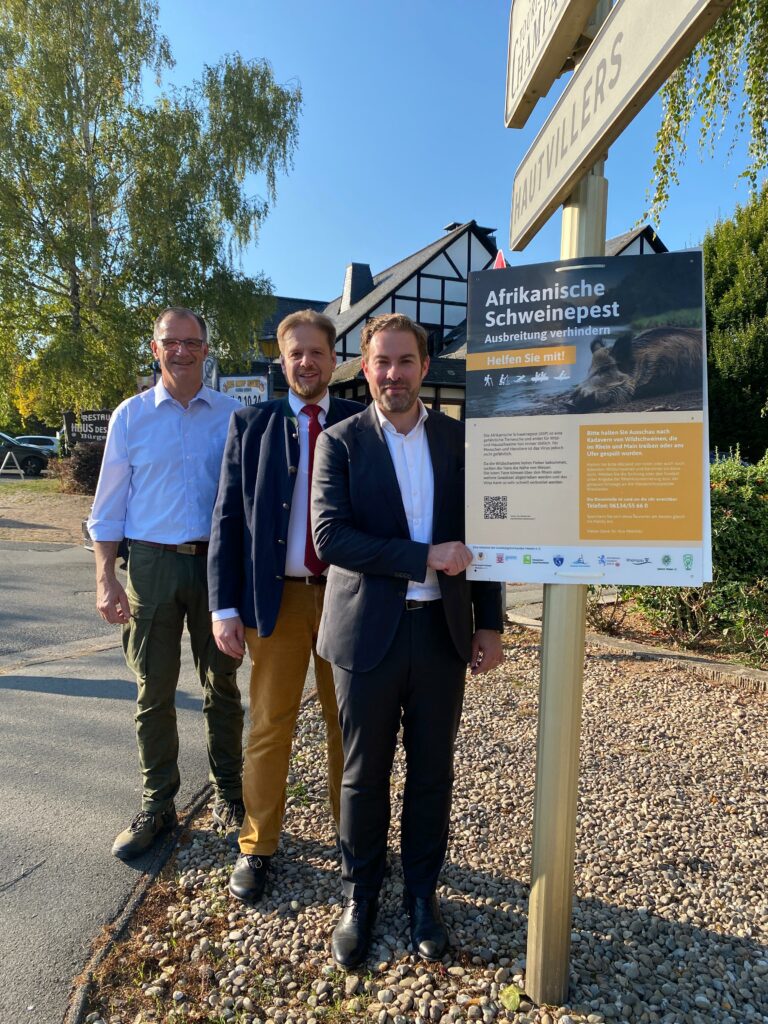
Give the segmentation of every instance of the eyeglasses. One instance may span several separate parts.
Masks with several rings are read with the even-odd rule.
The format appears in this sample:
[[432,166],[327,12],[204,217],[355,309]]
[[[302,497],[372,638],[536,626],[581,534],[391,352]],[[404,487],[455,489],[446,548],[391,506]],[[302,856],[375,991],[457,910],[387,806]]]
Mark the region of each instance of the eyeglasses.
[[191,352],[195,352],[199,351],[204,343],[202,339],[193,338],[187,339],[164,338],[159,340],[160,345],[164,351],[168,351],[172,349],[185,348]]

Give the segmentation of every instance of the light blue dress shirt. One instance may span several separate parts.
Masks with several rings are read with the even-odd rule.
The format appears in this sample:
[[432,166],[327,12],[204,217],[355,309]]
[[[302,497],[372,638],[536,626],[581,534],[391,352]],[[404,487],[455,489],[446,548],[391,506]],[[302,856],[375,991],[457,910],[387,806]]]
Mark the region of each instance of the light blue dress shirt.
[[118,541],[124,538],[174,544],[208,539],[228,427],[232,412],[241,406],[236,400],[203,386],[186,408],[174,399],[160,381],[154,387],[121,403],[111,416],[103,462],[88,527],[91,537],[97,541]]

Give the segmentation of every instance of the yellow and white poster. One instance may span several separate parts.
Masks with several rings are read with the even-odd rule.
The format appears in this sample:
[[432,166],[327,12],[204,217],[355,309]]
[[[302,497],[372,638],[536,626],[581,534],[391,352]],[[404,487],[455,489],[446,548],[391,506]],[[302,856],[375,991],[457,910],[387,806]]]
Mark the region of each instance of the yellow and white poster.
[[657,255],[580,259],[471,274],[468,307],[466,516],[468,544],[475,556],[468,577],[515,582],[692,585],[711,579],[711,558],[702,255],[699,251]]

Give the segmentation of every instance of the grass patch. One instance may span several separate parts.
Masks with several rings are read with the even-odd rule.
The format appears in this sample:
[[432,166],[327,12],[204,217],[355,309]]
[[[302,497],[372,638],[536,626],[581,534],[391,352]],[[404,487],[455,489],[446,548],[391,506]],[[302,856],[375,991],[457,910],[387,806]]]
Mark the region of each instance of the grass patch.
[[299,781],[289,784],[286,788],[286,793],[288,797],[292,799],[301,806],[307,806],[310,802],[310,798],[309,791],[306,785],[303,781]]
[[3,483],[0,491],[0,495],[5,494],[22,494],[33,496],[48,494],[57,494],[61,493],[60,480],[54,477],[48,478],[43,478],[39,477],[22,480],[17,480],[7,483]]

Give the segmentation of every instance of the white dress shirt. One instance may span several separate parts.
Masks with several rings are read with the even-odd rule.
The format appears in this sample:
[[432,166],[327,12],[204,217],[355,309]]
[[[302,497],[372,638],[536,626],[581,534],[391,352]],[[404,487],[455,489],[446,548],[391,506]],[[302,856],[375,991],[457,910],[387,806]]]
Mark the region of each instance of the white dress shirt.
[[[304,563],[306,546],[307,520],[310,489],[309,472],[309,416],[300,412],[306,404],[315,404],[320,406],[319,423],[324,427],[330,404],[330,396],[327,390],[323,397],[310,403],[289,390],[288,397],[290,407],[298,423],[299,458],[298,471],[292,497],[287,539],[285,576],[310,576],[310,572]],[[240,611],[236,608],[212,610],[212,621],[217,621],[238,616]],[[293,425],[289,423],[289,429],[293,430]]]
[[92,538],[96,541],[119,541],[124,538],[174,544],[208,539],[222,460],[231,413],[240,406],[236,400],[203,386],[186,408],[169,394],[161,380],[154,387],[124,401],[115,410],[110,420],[103,462],[88,526]]
[[[400,434],[376,405],[376,410],[395,469],[410,534],[412,540],[428,544],[432,543],[434,490],[433,469],[424,424],[428,414],[423,404],[419,399],[419,420],[408,434]],[[407,600],[433,601],[441,597],[436,571],[428,567],[424,582],[408,582]]]

